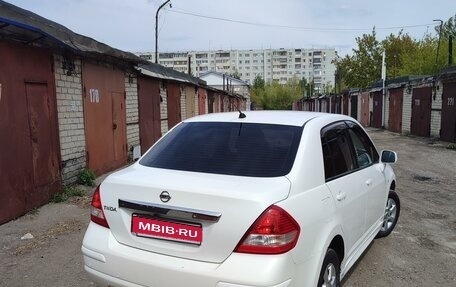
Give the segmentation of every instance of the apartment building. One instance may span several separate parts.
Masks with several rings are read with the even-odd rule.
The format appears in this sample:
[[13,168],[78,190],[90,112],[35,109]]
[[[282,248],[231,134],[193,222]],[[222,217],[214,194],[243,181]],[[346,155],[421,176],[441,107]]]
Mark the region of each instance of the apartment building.
[[[252,84],[256,76],[260,76],[266,81],[278,80],[281,83],[285,83],[294,77],[301,79],[306,79],[308,83],[314,81],[315,87],[314,92],[323,92],[334,87],[335,75],[335,69],[334,61],[337,57],[336,49],[263,49],[259,50],[229,50],[207,51],[173,52],[159,53],[159,63],[182,72],[188,72],[197,77],[210,71],[234,75],[238,75],[245,82]],[[154,61],[154,53],[151,52],[147,53],[137,53],[137,55],[146,60]]]

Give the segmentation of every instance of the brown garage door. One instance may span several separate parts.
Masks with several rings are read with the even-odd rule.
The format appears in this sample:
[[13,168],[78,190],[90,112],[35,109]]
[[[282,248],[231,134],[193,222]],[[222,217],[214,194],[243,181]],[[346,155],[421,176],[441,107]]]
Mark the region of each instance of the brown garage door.
[[389,130],[394,132],[401,133],[402,129],[402,118],[403,96],[403,90],[402,88],[399,88],[395,89],[391,89],[390,91],[389,104],[389,111],[388,128]]
[[335,105],[333,113],[340,114],[342,113],[342,97],[340,96],[334,96]]
[[181,116],[180,89],[179,85],[171,82],[168,82],[167,89],[167,100],[168,122],[168,129],[170,129],[180,122],[181,120]]
[[198,88],[198,103],[199,113],[200,115],[205,114],[206,114],[206,104],[207,94],[206,90],[202,88]]
[[440,136],[442,140],[452,142],[456,142],[456,102],[455,104],[456,98],[456,83],[444,83],[443,87],[442,104],[441,127],[441,131]]
[[127,158],[126,123],[125,98],[125,84],[124,73],[119,70],[113,69],[90,63],[84,63],[83,68],[84,90],[84,110],[88,167],[93,170],[96,174],[102,174],[120,167],[126,164]]
[[160,86],[158,80],[146,77],[139,77],[138,80],[139,113],[140,142],[141,146],[141,152],[144,153],[161,137],[160,114]]
[[424,87],[422,88],[414,88],[412,95],[412,106],[411,129],[411,134],[419,136],[430,137],[431,106],[432,91],[431,87]]
[[214,105],[215,99],[214,92],[210,90],[207,91],[208,108],[208,113],[214,113]]
[[351,107],[350,114],[354,119],[358,120],[358,96],[350,96],[350,101]]
[[61,190],[60,171],[60,158],[54,77],[52,55],[49,51],[0,41],[0,199],[0,224],[24,214],[30,210],[47,202],[52,194]]
[[348,115],[349,100],[349,96],[347,95],[343,95],[343,109],[342,113],[345,115]]
[[361,104],[361,124],[366,127],[367,125],[368,127],[370,123],[370,119],[369,100],[369,93],[367,92],[360,94]]
[[189,118],[196,116],[196,109],[195,105],[196,101],[195,100],[196,96],[196,92],[197,88],[195,87],[190,86],[186,86],[185,88],[186,98],[186,117]]
[[382,91],[378,91],[373,93],[373,109],[372,126],[376,128],[382,128],[382,109],[383,105],[382,96]]

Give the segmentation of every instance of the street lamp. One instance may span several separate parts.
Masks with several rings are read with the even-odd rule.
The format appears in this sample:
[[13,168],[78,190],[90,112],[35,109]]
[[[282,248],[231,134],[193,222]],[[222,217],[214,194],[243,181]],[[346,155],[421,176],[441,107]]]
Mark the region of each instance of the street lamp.
[[158,16],[159,12],[167,3],[171,1],[172,0],[167,0],[161,5],[159,7],[156,12],[156,16],[155,31],[155,63],[158,63]]

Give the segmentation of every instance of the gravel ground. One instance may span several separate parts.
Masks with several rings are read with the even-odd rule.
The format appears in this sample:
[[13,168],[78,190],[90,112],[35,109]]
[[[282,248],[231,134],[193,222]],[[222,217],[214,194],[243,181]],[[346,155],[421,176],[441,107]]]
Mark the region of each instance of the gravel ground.
[[[388,237],[374,241],[345,279],[342,286],[456,286],[456,151],[444,148],[448,144],[427,139],[400,136],[386,131],[370,129],[369,132],[379,149],[391,149],[397,151],[399,160],[394,167],[398,180],[396,190],[401,198],[401,216],[394,232]],[[84,272],[80,248],[84,232],[88,223],[90,198],[86,197],[73,198],[64,203],[52,203],[35,210],[20,218],[0,226],[0,286],[94,286]],[[26,233],[32,233],[33,239],[20,240]]]

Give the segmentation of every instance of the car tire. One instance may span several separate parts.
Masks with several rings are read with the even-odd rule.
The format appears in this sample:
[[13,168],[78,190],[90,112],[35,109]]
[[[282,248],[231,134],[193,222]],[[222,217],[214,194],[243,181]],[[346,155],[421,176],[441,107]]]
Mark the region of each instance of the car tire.
[[376,237],[376,238],[380,238],[388,236],[393,230],[395,227],[397,223],[400,213],[400,202],[399,197],[395,191],[391,190],[389,193],[385,209],[384,217],[382,226],[379,232]]
[[340,262],[336,252],[333,249],[329,248],[326,253],[325,258],[323,262],[320,274],[318,283],[318,287],[340,287]]

